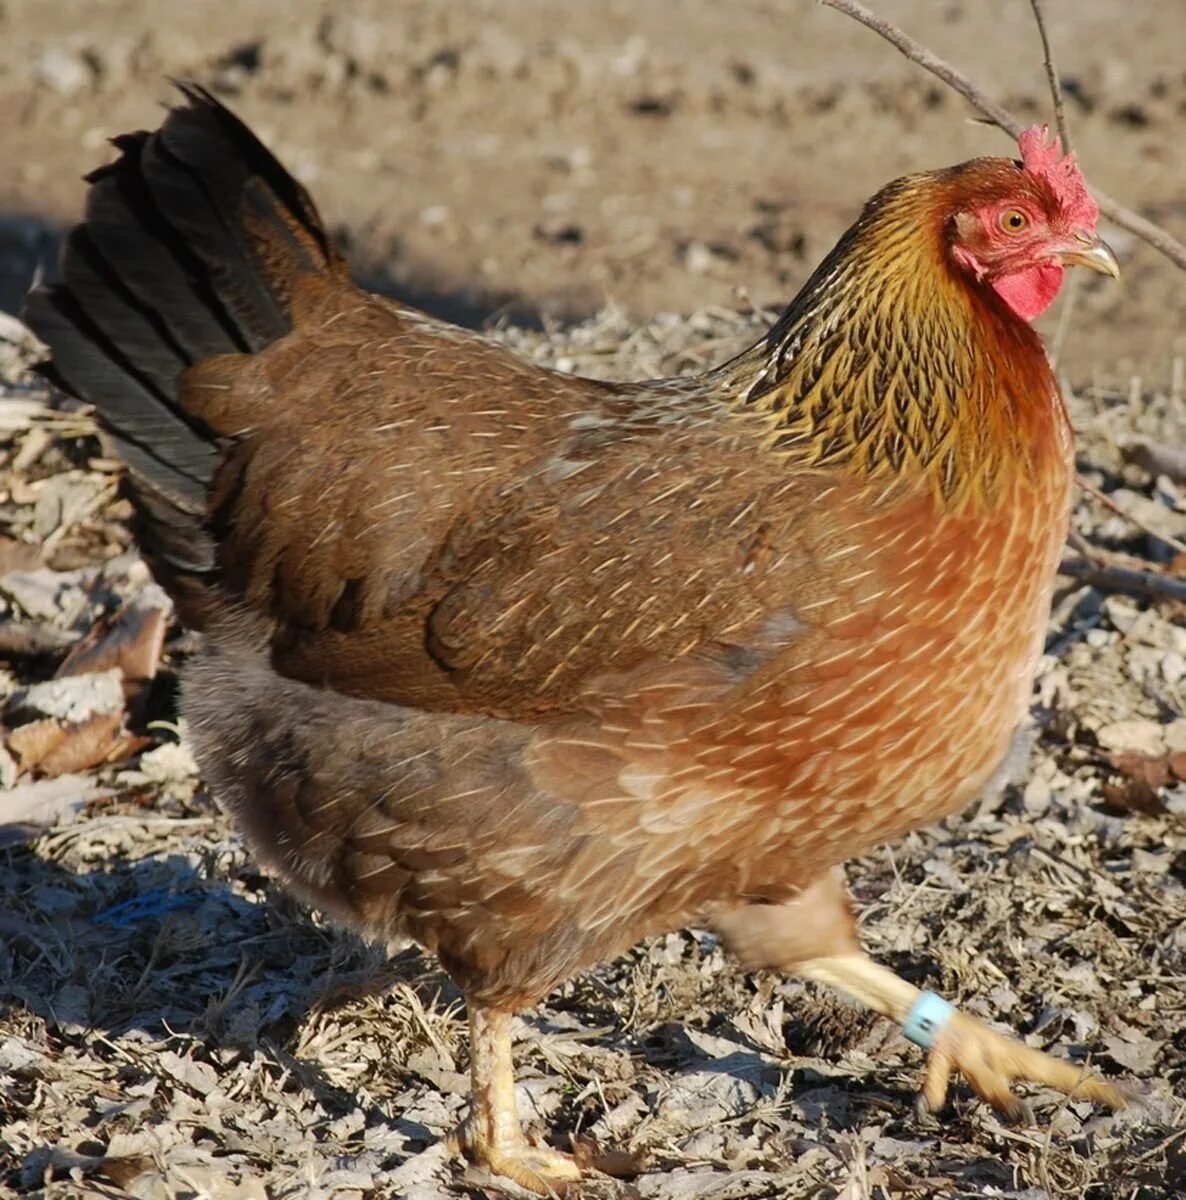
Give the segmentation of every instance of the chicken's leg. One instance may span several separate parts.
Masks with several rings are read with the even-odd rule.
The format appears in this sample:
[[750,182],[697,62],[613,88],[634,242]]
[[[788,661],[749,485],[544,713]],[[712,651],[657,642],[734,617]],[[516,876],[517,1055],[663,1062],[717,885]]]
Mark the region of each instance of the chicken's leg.
[[455,1137],[459,1147],[469,1160],[542,1195],[563,1194],[566,1185],[581,1178],[581,1171],[570,1157],[548,1148],[531,1145],[523,1132],[517,1112],[511,1041],[511,1014],[470,1003],[469,1010],[472,1094],[470,1113]]
[[738,907],[714,913],[714,922],[728,945],[747,967],[772,967],[830,985],[901,1024],[908,1037],[930,1052],[921,1096],[931,1110],[938,1110],[945,1101],[950,1075],[960,1072],[978,1094],[999,1109],[1015,1115],[1021,1104],[1011,1090],[1015,1082],[1028,1081],[1115,1107],[1122,1107],[1128,1098],[1123,1088],[1109,1083],[1068,1062],[1050,1056],[996,1032],[977,1019],[959,1012],[931,993],[925,993],[868,957],[860,948],[844,888],[834,875],[827,875],[788,904]]
[[950,1076],[958,1071],[981,1097],[1003,1112],[1016,1116],[1021,1103],[1011,1090],[1014,1082],[1027,1081],[1051,1087],[1063,1093],[1121,1108],[1127,1101],[1123,1089],[1071,1063],[1053,1057],[990,1029],[987,1025],[910,984],[862,953],[814,958],[796,965],[797,974],[835,987],[902,1025],[906,1035],[929,1052],[921,1096],[930,1110],[936,1111],[944,1105]]

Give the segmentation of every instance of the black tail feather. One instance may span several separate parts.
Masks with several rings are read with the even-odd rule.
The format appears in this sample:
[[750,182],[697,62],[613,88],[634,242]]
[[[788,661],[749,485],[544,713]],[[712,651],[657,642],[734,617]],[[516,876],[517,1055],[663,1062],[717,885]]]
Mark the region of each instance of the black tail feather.
[[201,360],[227,354],[258,352],[290,331],[294,323],[293,298],[298,279],[311,275],[345,276],[343,263],[330,244],[310,198],[243,123],[201,87],[179,85],[187,103],[172,109],[160,129],[115,138],[119,157],[91,174],[85,221],[70,233],[63,252],[61,284],[40,287],[26,299],[25,320],[52,352],[43,372],[65,390],[95,406],[105,433],[128,467],[131,496],[139,512],[141,541],[166,575],[212,571],[214,550],[205,530],[206,502],[223,447],[213,432],[183,406],[179,385],[184,371]]
[[[31,329],[51,348],[52,375],[70,393],[97,405],[103,425],[130,469],[134,485],[150,481],[163,495],[174,497],[179,507],[201,505],[215,466],[215,446],[173,410],[125,355],[122,346],[111,341],[66,285],[37,288],[27,299],[24,316]],[[110,300],[105,307],[109,311],[116,303]]]
[[[212,354],[246,352],[252,348],[222,308],[200,259],[160,213],[146,185],[140,165],[144,145],[150,135],[142,132],[113,139],[122,153],[118,162],[98,169],[86,178],[91,186],[87,196],[86,225],[97,248],[130,292],[144,304],[147,311],[157,314],[161,334],[175,341],[189,363]],[[158,314],[169,314],[168,324]]]

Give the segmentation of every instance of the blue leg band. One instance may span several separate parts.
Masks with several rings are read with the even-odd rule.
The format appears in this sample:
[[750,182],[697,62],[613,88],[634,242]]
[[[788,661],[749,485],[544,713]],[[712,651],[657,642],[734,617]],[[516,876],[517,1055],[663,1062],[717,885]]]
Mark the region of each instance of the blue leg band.
[[929,1050],[933,1045],[935,1038],[947,1023],[956,1010],[954,1006],[934,993],[923,991],[907,1015],[902,1025],[904,1036],[925,1050]]

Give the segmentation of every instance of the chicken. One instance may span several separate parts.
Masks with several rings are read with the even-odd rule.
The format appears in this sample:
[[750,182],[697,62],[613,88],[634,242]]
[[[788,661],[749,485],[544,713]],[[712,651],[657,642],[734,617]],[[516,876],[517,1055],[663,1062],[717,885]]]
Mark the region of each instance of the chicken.
[[116,138],[119,159],[91,174],[86,219],[68,235],[61,282],[31,295],[26,319],[49,347],[48,375],[91,405],[123,462],[144,555],[204,644],[186,667],[181,705],[203,775],[260,857],[303,899],[376,940],[415,939],[438,955],[469,1001],[473,1103],[457,1141],[469,1158],[538,1191],[559,1190],[581,1173],[570,1157],[527,1138],[515,1110],[510,1019],[568,977],[652,934],[701,921],[743,962],[828,983],[897,1022],[930,1053],[923,1097],[937,1109],[955,1071],[998,1108],[1014,1108],[1013,1082],[1029,1080],[1116,1106],[1122,1089],[1001,1035],[874,963],[862,952],[836,868],[847,858],[962,808],[995,774],[1026,711],[1068,517],[1073,436],[1032,319],[1050,303],[1071,263],[1115,275],[1115,260],[1095,232],[1097,210],[1074,162],[1035,127],[1020,138],[1020,161],[989,157],[893,181],[874,197],[767,335],[733,360],[696,377],[625,385],[563,376],[520,360],[498,344],[356,288],[304,191],[238,119],[194,86],[157,131]]

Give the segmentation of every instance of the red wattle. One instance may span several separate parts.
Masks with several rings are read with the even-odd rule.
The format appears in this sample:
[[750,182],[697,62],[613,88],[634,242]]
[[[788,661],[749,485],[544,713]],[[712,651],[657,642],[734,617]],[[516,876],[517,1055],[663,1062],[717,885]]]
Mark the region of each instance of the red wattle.
[[1063,280],[1064,267],[1057,263],[1046,263],[1002,276],[992,281],[992,286],[997,293],[1018,316],[1027,321],[1031,321],[1041,314],[1055,298]]

